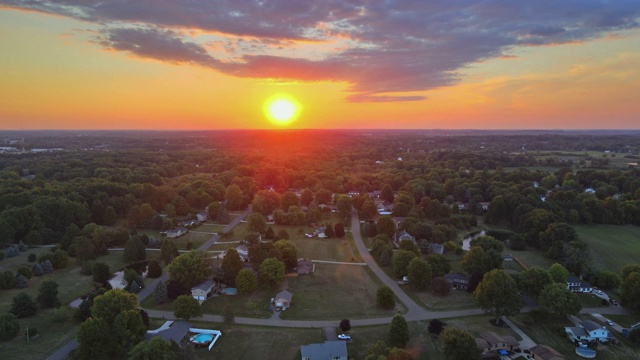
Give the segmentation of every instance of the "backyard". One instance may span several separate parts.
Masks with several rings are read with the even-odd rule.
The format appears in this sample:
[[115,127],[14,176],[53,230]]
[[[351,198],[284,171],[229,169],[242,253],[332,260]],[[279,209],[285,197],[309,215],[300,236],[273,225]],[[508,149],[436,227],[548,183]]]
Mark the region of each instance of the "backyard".
[[592,265],[597,269],[614,271],[619,273],[625,265],[636,263],[640,263],[640,227],[631,225],[620,226],[599,224],[597,225],[573,225],[580,239],[587,244],[592,256]]

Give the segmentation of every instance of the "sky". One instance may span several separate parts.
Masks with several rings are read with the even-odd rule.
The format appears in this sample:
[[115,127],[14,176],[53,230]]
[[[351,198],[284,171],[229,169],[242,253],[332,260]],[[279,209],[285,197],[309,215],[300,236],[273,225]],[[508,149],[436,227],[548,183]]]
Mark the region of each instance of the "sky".
[[[551,0],[521,1],[506,0],[388,1],[329,0],[317,1],[281,0],[274,1],[202,0],[22,0],[0,0],[0,129],[160,129],[165,130],[307,128],[312,129],[640,129],[640,0]],[[276,124],[264,114],[265,101],[283,95],[296,100],[298,117],[286,124]]]

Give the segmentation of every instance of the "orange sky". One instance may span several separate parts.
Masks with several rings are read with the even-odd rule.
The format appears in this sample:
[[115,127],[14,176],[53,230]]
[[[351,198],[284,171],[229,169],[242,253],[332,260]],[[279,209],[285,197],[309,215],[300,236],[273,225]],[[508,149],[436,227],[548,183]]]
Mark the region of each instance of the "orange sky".
[[[488,56],[469,61],[455,68],[455,79],[446,83],[429,82],[430,75],[446,73],[440,68],[424,75],[425,82],[393,82],[396,69],[375,68],[361,77],[354,77],[332,63],[323,68],[336,74],[318,73],[289,64],[288,79],[273,80],[265,67],[249,70],[228,70],[226,61],[209,66],[207,61],[185,61],[137,54],[114,47],[110,48],[97,40],[104,28],[95,22],[40,12],[0,7],[0,129],[215,129],[276,128],[262,112],[263,102],[275,93],[284,93],[295,97],[302,107],[299,119],[287,126],[297,128],[548,129],[640,128],[640,29],[608,31],[579,41],[555,45],[514,45],[500,48],[505,56]],[[320,61],[353,45],[337,37],[325,41],[289,40],[284,49],[268,48],[264,53],[296,58],[300,56]],[[216,53],[230,35],[203,29],[189,29],[209,53]],[[408,97],[411,101],[358,100],[361,95]],[[367,80],[389,70],[391,80],[383,84]]]

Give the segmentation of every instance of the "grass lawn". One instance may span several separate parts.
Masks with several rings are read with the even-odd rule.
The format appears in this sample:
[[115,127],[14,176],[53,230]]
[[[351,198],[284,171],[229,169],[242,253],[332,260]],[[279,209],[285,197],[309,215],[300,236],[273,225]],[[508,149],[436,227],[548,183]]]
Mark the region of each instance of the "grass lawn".
[[293,294],[293,305],[280,316],[286,319],[329,319],[379,317],[390,316],[402,310],[398,304],[394,310],[387,311],[376,307],[376,292],[380,284],[370,274],[365,267],[353,265],[316,264],[316,270],[314,274],[306,276],[291,277],[287,279],[289,289]]
[[[46,310],[39,310],[37,314],[28,318],[19,319],[20,327],[19,333],[14,339],[4,342],[0,342],[0,357],[4,359],[43,359],[75,337],[77,323],[73,319],[73,311],[64,307],[57,310],[50,309]],[[24,335],[27,327],[37,329],[39,334],[28,342]],[[54,321],[54,313],[62,318],[60,321]]]
[[206,350],[194,352],[195,358],[200,359],[233,359],[242,360],[265,359],[277,360],[284,359],[300,359],[300,345],[325,342],[326,338],[322,329],[282,328],[276,328],[252,326],[234,325],[229,329],[222,328],[221,324],[204,323],[200,324],[194,321],[194,326],[210,329],[220,329],[223,333],[210,352]]
[[[534,267],[539,267],[546,270],[554,263],[554,261],[543,256],[539,251],[531,249],[527,250],[514,250],[508,249],[503,253],[508,253],[516,257],[522,262],[529,268]],[[518,268],[512,268],[515,270]]]
[[587,244],[592,256],[592,264],[595,268],[614,271],[620,273],[621,269],[626,265],[640,262],[640,227],[631,225],[620,226],[612,225],[573,225],[581,240]]
[[430,290],[419,292],[412,291],[408,285],[404,285],[403,288],[413,299],[418,301],[418,303],[429,309],[438,310],[458,309],[465,308],[474,308],[478,307],[472,293],[462,290],[451,290],[449,294],[445,296],[437,296]]
[[216,233],[221,233],[224,228],[226,225],[217,224],[211,223],[203,223],[193,231],[205,232]]
[[360,255],[355,248],[355,246],[350,233],[347,233],[343,239],[333,238],[325,239],[309,238],[295,239],[291,240],[298,249],[298,257],[301,257],[316,260],[320,260],[344,262],[362,262]]

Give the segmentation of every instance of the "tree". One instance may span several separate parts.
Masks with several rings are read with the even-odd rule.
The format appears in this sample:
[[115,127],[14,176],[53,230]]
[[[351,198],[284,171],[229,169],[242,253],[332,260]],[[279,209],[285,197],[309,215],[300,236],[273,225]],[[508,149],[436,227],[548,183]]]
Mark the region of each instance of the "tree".
[[117,315],[110,329],[113,338],[114,344],[117,349],[117,353],[124,357],[135,345],[143,340],[147,330],[140,313],[138,310],[126,310]]
[[341,223],[336,223],[334,226],[334,232],[336,237],[341,238],[345,236],[345,229],[343,224]]
[[62,250],[56,250],[53,257],[53,265],[54,269],[62,269],[67,267],[68,263],[68,255],[66,251]]
[[396,278],[401,279],[407,275],[409,263],[415,258],[416,258],[416,254],[412,252],[404,250],[398,250],[393,257],[393,262],[394,274]]
[[134,236],[127,240],[124,249],[123,256],[125,263],[130,263],[141,260],[144,260],[146,256],[145,248],[144,244],[138,236]]
[[160,264],[157,260],[150,260],[148,264],[148,269],[147,276],[150,278],[157,278],[161,276],[162,274],[162,268]]
[[426,261],[422,260],[418,257],[414,257],[411,261],[408,266],[407,276],[408,276],[410,286],[417,290],[425,290],[431,281],[432,277],[432,270],[430,265]]
[[546,250],[545,256],[554,259],[559,259],[563,257],[564,253],[564,244],[569,243],[578,239],[578,236],[575,230],[569,224],[557,222],[549,224],[547,228],[539,234],[539,247]]
[[287,229],[281,228],[283,229],[278,230],[277,234],[277,238],[278,240],[285,239],[283,240],[288,240],[290,237],[289,233],[285,230]]
[[496,269],[490,271],[484,275],[483,279],[474,292],[474,296],[480,305],[484,310],[495,314],[497,322],[501,316],[516,315],[522,307],[521,298],[517,290],[517,286],[514,280],[502,270]]
[[110,326],[104,319],[98,318],[92,318],[85,321],[78,327],[76,334],[76,338],[79,344],[76,353],[79,359],[93,360],[98,359],[107,359],[111,358],[110,354],[113,349],[112,337],[110,335]]
[[388,333],[389,345],[397,347],[404,348],[408,342],[410,338],[409,332],[408,325],[404,317],[399,314],[395,314],[392,319],[389,329]]
[[175,317],[178,318],[183,319],[187,321],[192,318],[202,316],[203,312],[202,308],[198,302],[192,296],[188,295],[181,295],[174,301],[173,306],[173,312]]
[[604,270],[597,274],[596,282],[595,282],[598,287],[605,289],[614,289],[618,288],[621,284],[622,280],[616,272]]
[[178,250],[176,246],[172,241],[168,239],[164,239],[161,243],[161,257],[165,264],[167,265],[171,263],[173,259],[179,256],[179,254]]
[[107,264],[101,262],[97,262],[92,265],[91,271],[92,277],[94,282],[101,284],[107,282],[113,276]]
[[[272,213],[276,209],[280,206],[281,200],[281,196],[277,192],[268,190],[259,190],[254,196],[252,204],[252,210],[266,216]],[[286,207],[285,211],[289,210]]]
[[13,314],[18,318],[28,317],[35,314],[37,311],[37,306],[33,299],[29,295],[25,293],[21,293],[13,297],[13,302],[10,311]]
[[148,341],[143,341],[134,346],[129,353],[127,359],[130,360],[178,360],[179,358],[170,346],[169,342],[168,342],[161,337],[157,336]]
[[435,294],[441,296],[447,295],[449,294],[451,289],[451,285],[443,278],[445,277],[435,277],[432,282],[432,289],[434,293]]
[[620,293],[622,305],[632,309],[636,310],[640,309],[640,272],[631,272],[623,281],[621,287],[621,293]]
[[238,274],[235,279],[235,283],[240,293],[245,294],[249,294],[256,289],[258,284],[256,275],[253,270],[249,269],[243,269],[238,272]]
[[381,254],[378,259],[378,262],[380,266],[386,267],[391,265],[391,258],[389,254],[389,251],[385,249]]
[[566,285],[559,283],[554,283],[546,285],[541,291],[538,300],[538,301],[541,308],[556,318],[565,318],[569,315],[574,315],[578,314],[582,307],[576,294],[566,289]]
[[33,275],[33,272],[30,267],[25,266],[21,266],[17,271],[17,274],[24,276],[27,280],[31,279]]
[[168,294],[167,293],[167,288],[166,284],[162,281],[159,281],[156,286],[154,290],[154,297],[157,303],[160,304],[164,303],[167,299]]
[[421,254],[419,249],[415,242],[412,241],[407,239],[403,239],[405,240],[401,240],[399,245],[399,249],[402,250],[413,252],[416,256],[420,256]]
[[240,187],[236,184],[232,184],[227,187],[225,192],[226,208],[231,211],[237,210],[241,210],[245,204],[244,201],[244,196],[242,191]]
[[28,281],[26,277],[21,274],[16,274],[16,288],[27,288],[28,286]]
[[386,234],[389,238],[393,238],[395,234],[396,230],[396,228],[395,224],[393,220],[390,216],[386,215],[382,215],[378,220],[377,225],[377,232],[379,233]]
[[16,277],[14,273],[8,270],[3,272],[0,275],[0,288],[6,290],[15,288],[17,283]]
[[627,278],[632,272],[635,272],[640,273],[640,265],[636,264],[630,264],[625,266],[624,266],[622,270],[622,278],[623,280]]
[[337,208],[340,219],[345,219],[349,218],[353,204],[352,199],[349,195],[341,194],[337,196],[336,201]]
[[166,283],[167,293],[167,297],[171,299],[176,299],[178,296],[188,294],[190,293],[190,288],[187,288],[186,286],[179,282],[175,280],[168,280]]
[[235,284],[235,280],[239,272],[243,269],[244,265],[242,260],[237,252],[236,248],[229,248],[225,254],[221,266],[224,273],[224,280],[227,285],[232,286]]
[[279,240],[274,243],[274,247],[279,251],[282,256],[282,260],[285,265],[285,271],[292,271],[297,265],[297,259],[298,259],[296,246],[291,242],[287,240]]
[[49,273],[53,272],[53,266],[50,260],[46,259],[48,260],[43,261],[41,264],[43,271],[45,274],[49,274]]
[[260,213],[256,212],[251,212],[247,217],[247,223],[249,230],[250,231],[254,232],[263,233],[266,231],[267,226],[263,216]]
[[462,261],[462,267],[468,274],[472,274],[476,273],[480,274],[484,274],[492,269],[500,268],[502,262],[502,258],[499,253],[492,249],[486,251],[479,246],[472,246],[468,252],[465,255]]
[[0,341],[5,341],[9,340],[13,338],[18,334],[20,326],[16,316],[7,312],[6,314],[0,314]]
[[280,203],[281,202],[280,206],[283,211],[288,211],[291,206],[294,206],[299,207],[300,205],[300,201],[297,195],[291,192],[286,192],[282,195]]
[[436,254],[428,254],[425,259],[431,266],[433,274],[433,276],[443,276],[451,271],[451,265],[446,257],[442,255]]
[[440,334],[440,338],[443,343],[445,356],[449,360],[473,360],[481,358],[481,351],[478,347],[473,336],[466,331],[452,327],[448,327]]
[[381,189],[381,193],[380,198],[384,200],[386,202],[393,203],[394,197],[394,193],[392,187],[388,184],[384,184]]
[[395,296],[392,290],[387,286],[381,286],[376,293],[376,303],[378,307],[388,310],[395,308]]
[[51,280],[47,280],[42,282],[40,286],[38,295],[36,299],[39,304],[41,308],[51,308],[60,306],[60,301],[58,298],[58,283]]
[[493,249],[498,252],[502,252],[504,249],[504,244],[500,241],[491,236],[480,236],[470,241],[470,246],[480,246],[483,250],[488,251],[489,249]]
[[[33,272],[34,276],[39,277],[45,274],[44,273],[44,272],[41,265],[38,263],[36,263],[33,268]],[[0,287],[1,289],[1,285]]]
[[268,283],[272,288],[281,283],[285,276],[285,267],[284,263],[273,257],[265,259],[260,265],[259,268],[259,273],[261,281]]
[[184,253],[177,257],[169,264],[168,269],[170,279],[175,280],[181,283],[187,288],[191,288],[205,280],[211,275],[212,269],[207,253],[203,251],[191,251],[188,253]]
[[308,207],[313,200],[314,199],[314,195],[312,191],[308,189],[304,189],[302,192],[300,200],[300,204]]
[[549,274],[553,282],[566,284],[567,279],[569,275],[568,271],[565,267],[560,264],[556,263],[552,264],[548,271]]
[[341,330],[344,332],[346,332],[350,330],[351,328],[350,320],[345,318],[346,319],[342,319],[339,325]]
[[323,204],[327,205],[331,203],[332,202],[333,192],[327,189],[320,189],[314,194],[316,203],[319,205]]
[[223,312],[223,321],[225,325],[229,328],[235,323],[235,317],[232,306],[228,304],[224,307]]
[[518,287],[521,293],[525,294],[537,299],[540,293],[544,287],[548,285],[553,283],[551,277],[546,270],[542,269],[538,267],[532,267],[527,270],[523,273],[521,273],[520,282],[518,283]]
[[101,318],[106,322],[108,326],[112,325],[117,315],[126,310],[137,310],[138,306],[138,297],[134,294],[125,291],[120,289],[107,290],[103,295],[96,296],[93,301],[93,305],[91,309],[91,313],[94,318]]

